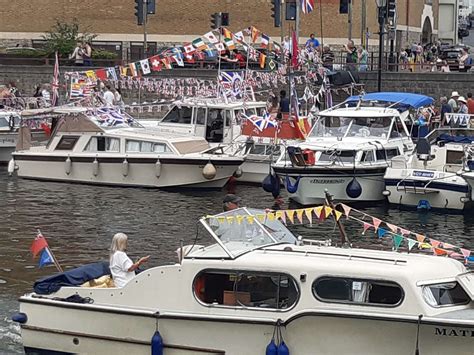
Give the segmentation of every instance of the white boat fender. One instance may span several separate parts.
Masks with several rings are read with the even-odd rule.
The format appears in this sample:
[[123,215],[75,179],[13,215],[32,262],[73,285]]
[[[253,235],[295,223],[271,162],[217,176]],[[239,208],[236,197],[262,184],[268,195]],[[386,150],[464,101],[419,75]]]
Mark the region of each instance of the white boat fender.
[[243,173],[241,167],[239,166],[236,170],[233,175],[235,178],[239,178],[241,177]]
[[125,158],[122,163],[122,174],[124,177],[128,176],[129,170],[129,164],[127,159]]
[[70,174],[72,166],[72,161],[69,155],[68,156],[65,162],[65,172],[68,176]]
[[202,171],[202,175],[207,179],[209,180],[214,179],[217,173],[217,171],[215,167],[210,160],[204,167]]
[[159,159],[158,159],[155,164],[155,174],[157,178],[160,178],[162,169],[162,165]]
[[9,162],[8,165],[8,173],[11,177],[15,170],[15,162],[13,157]]
[[154,355],[163,355],[164,346],[162,337],[161,336],[158,330],[156,330],[151,340],[151,354]]
[[97,159],[98,158],[95,158],[92,164],[93,174],[95,176],[97,176],[99,171],[99,163]]

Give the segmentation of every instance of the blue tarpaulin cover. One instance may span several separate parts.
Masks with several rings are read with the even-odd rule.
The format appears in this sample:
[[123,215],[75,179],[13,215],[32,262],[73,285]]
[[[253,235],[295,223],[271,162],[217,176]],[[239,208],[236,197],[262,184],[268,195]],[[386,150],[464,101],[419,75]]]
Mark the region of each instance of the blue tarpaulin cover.
[[78,286],[88,281],[101,277],[101,276],[110,274],[109,263],[105,261],[85,265],[60,273],[37,280],[34,284],[34,291],[38,294],[50,294],[56,292],[63,286]]
[[437,139],[437,141],[442,141],[446,143],[453,143],[470,144],[474,142],[474,137],[472,136],[456,136],[445,133],[442,133]]
[[[396,92],[377,92],[375,93],[369,93],[362,96],[362,101],[374,101],[385,102],[391,104],[398,103],[393,107],[398,108],[419,108],[425,106],[430,105],[435,101],[431,97],[419,94]],[[356,103],[360,100],[360,96],[351,96],[345,102],[352,103]]]

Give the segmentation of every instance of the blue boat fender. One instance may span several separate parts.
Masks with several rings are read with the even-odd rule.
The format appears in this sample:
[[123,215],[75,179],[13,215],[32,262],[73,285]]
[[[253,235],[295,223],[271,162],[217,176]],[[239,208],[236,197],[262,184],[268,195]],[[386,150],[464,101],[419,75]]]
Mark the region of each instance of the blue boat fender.
[[275,345],[275,340],[276,339],[272,338],[270,343],[268,344],[266,348],[266,352],[265,355],[278,355],[278,348],[276,344]]
[[273,197],[276,198],[279,196],[280,192],[280,181],[277,175],[275,174],[270,173],[270,174],[266,176],[262,182],[262,188],[267,192],[272,193]]
[[278,350],[277,355],[290,355],[290,353],[289,349],[283,340],[282,340],[279,346],[278,345]]
[[164,347],[163,340],[159,332],[160,331],[156,331],[153,336],[151,340],[151,354],[154,355],[163,355],[163,351]]
[[288,175],[286,177],[286,188],[289,193],[295,193],[297,192],[300,180],[300,179],[302,177],[298,176],[295,183],[293,184],[292,184],[290,179]]
[[351,198],[358,198],[362,193],[362,188],[360,184],[355,177],[354,177],[348,185],[347,184],[346,191],[347,195]]
[[22,324],[25,324],[27,322],[28,318],[26,314],[22,312],[18,312],[13,315],[11,319],[12,319],[12,321]]

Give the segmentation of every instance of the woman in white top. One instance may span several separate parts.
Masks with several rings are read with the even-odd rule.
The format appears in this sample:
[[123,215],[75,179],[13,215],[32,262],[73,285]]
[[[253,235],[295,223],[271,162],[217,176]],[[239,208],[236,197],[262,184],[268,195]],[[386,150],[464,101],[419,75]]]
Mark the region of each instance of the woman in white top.
[[150,256],[143,257],[134,263],[132,261],[125,252],[126,251],[128,238],[126,234],[122,233],[116,233],[113,238],[110,249],[110,270],[116,287],[122,287],[135,277],[135,270],[142,264],[149,260]]

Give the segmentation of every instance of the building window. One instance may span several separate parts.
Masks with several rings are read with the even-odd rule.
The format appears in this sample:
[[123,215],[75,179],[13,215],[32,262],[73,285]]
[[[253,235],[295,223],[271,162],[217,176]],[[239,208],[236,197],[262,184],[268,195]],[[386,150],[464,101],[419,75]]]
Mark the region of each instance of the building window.
[[428,285],[423,288],[423,296],[425,300],[429,305],[433,307],[448,306],[463,305],[467,304],[471,302],[470,298],[458,282],[453,282],[447,283]]
[[394,282],[388,281],[354,279],[350,278],[336,277],[322,277],[314,281],[312,286],[313,294],[317,299],[323,302],[338,303],[363,304],[381,306],[397,306],[402,302],[404,295],[402,288]]
[[62,136],[60,140],[55,149],[56,150],[73,150],[74,147],[79,138],[78,136]]
[[120,140],[117,138],[105,137],[99,136],[101,137],[92,137],[84,150],[90,152],[120,152]]
[[285,310],[290,308],[295,305],[299,297],[299,291],[295,281],[291,276],[285,274],[273,273],[266,273],[255,271],[206,271],[201,273],[195,278],[194,285],[194,291],[196,298],[206,305],[218,305],[232,307],[245,307],[262,309]]

